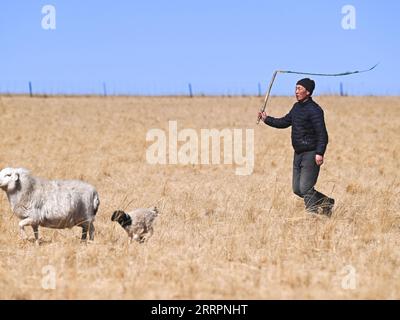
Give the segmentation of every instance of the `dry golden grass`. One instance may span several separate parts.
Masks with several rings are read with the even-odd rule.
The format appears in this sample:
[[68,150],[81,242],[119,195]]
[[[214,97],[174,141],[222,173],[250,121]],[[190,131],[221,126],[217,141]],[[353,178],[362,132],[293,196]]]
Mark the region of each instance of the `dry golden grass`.
[[[291,192],[292,149],[290,142],[290,129],[280,130],[255,125],[256,115],[262,99],[253,97],[197,97],[192,99],[180,97],[55,97],[48,98],[0,97],[0,123],[1,133],[0,166],[27,167],[36,175],[52,179],[83,179],[96,186],[102,202],[95,223],[97,229],[94,243],[80,244],[80,228],[62,230],[40,229],[42,244],[37,248],[31,241],[23,242],[18,235],[18,219],[12,215],[5,193],[1,190],[0,241],[0,298],[17,299],[253,299],[400,298],[400,216],[399,211],[400,97],[316,97],[317,101],[324,107],[330,142],[317,189],[334,197],[338,204],[332,219],[305,214],[302,201]],[[189,128],[255,128],[255,167],[252,176],[236,176],[231,165],[150,165],[146,163],[146,132],[153,127],[167,129],[168,120],[178,120],[178,129]],[[126,234],[121,227],[110,221],[111,213],[120,206],[125,194],[132,202],[128,209],[151,205],[163,197],[166,201],[164,212],[156,221],[154,236],[145,244],[128,245]],[[269,108],[274,116],[284,115],[291,107],[294,99],[274,97]],[[42,289],[42,267],[52,265],[56,271],[56,290]],[[356,288],[348,291],[342,287],[348,264],[356,269]],[[33,238],[32,230],[28,228],[29,237]]]

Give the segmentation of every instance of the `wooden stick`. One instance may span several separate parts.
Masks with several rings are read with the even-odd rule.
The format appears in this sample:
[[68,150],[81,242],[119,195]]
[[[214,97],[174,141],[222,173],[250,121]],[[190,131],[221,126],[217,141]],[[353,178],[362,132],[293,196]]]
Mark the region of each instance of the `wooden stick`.
[[[260,111],[261,113],[265,111],[266,107],[269,97],[272,87],[273,83],[278,72],[281,72],[278,70],[276,70],[273,74],[272,78],[269,85],[268,90],[265,97],[263,106],[261,107]],[[259,124],[261,117],[259,116],[258,115],[257,124]]]

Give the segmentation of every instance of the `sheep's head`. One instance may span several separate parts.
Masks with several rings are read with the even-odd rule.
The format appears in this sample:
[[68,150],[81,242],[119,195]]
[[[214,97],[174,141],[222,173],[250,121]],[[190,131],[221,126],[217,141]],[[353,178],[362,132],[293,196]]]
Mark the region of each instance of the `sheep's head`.
[[23,169],[8,168],[4,168],[4,169],[0,171],[0,188],[1,188],[6,191],[12,191],[17,188],[20,179],[20,175],[28,172],[27,170]]
[[23,168],[4,168],[4,169],[0,171],[0,187],[4,190],[9,192],[14,190],[18,187],[20,182],[21,176],[26,175],[30,173],[29,171]]

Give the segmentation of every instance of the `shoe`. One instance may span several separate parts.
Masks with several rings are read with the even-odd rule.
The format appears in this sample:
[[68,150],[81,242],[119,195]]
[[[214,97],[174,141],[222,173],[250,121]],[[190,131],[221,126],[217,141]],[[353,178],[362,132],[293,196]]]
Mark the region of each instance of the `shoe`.
[[332,211],[335,203],[335,200],[331,198],[326,198],[328,199],[325,199],[321,206],[322,210],[322,214],[325,215],[330,216],[332,215]]

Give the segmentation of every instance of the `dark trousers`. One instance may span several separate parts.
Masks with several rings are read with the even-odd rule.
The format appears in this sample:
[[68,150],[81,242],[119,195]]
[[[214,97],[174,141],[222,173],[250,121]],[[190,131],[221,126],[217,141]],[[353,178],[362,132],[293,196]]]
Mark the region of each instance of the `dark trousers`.
[[314,187],[317,181],[320,169],[320,166],[317,165],[315,161],[316,151],[309,151],[298,154],[294,152],[293,169],[293,179],[292,184],[293,188],[293,192],[300,197],[304,199],[306,210],[311,211],[316,211],[318,207],[322,204],[325,199],[328,199],[328,197],[321,193],[315,190]]

